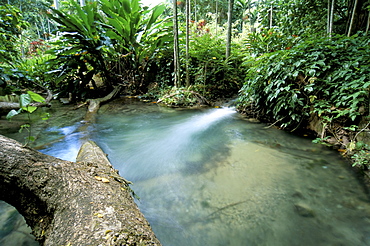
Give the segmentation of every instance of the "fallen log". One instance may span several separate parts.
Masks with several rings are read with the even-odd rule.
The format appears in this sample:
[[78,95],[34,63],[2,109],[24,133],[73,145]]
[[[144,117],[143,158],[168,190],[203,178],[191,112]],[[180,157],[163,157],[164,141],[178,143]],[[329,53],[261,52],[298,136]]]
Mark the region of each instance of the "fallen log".
[[87,123],[95,123],[96,119],[96,115],[100,107],[101,103],[103,103],[115,98],[116,97],[118,96],[122,89],[123,88],[122,85],[117,85],[119,86],[115,86],[114,88],[109,94],[104,97],[95,99],[88,99],[87,102],[89,105],[88,104],[88,109],[86,113],[84,121]]
[[[9,111],[14,110],[18,110],[20,107],[20,103],[18,102],[0,102],[0,115],[6,115]],[[47,92],[47,96],[44,102],[34,102],[30,104],[30,106],[41,107],[49,107],[50,105],[50,101],[51,101],[53,97],[52,92],[48,89],[45,88],[46,92]]]
[[20,104],[17,102],[0,102],[0,115],[5,115],[10,111],[14,109],[15,110],[19,109],[20,108]]
[[161,245],[151,229],[149,224],[140,211],[132,198],[127,181],[118,175],[118,173],[112,166],[102,150],[93,142],[87,141],[81,148],[76,162],[65,161],[46,155],[27,147],[23,147],[21,143],[0,135],[0,199],[14,206],[23,215],[40,245]]

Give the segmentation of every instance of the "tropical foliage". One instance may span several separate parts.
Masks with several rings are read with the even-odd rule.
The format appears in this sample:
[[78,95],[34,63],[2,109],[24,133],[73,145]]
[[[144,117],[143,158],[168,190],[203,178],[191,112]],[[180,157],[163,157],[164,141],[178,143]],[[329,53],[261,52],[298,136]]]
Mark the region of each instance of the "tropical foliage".
[[6,85],[7,81],[9,81],[9,74],[11,74],[11,70],[14,66],[15,61],[19,58],[20,54],[19,50],[16,45],[17,44],[17,40],[21,33],[21,30],[27,26],[23,20],[20,11],[16,8],[9,5],[0,6],[0,65],[0,86],[2,87]]
[[3,6],[8,4],[20,10],[22,14],[23,20],[28,23],[28,28],[23,31],[24,37],[28,40],[48,39],[51,37],[51,33],[54,28],[54,23],[50,21],[47,15],[47,10],[53,1],[51,0],[0,0],[0,5]]
[[[319,139],[314,141],[334,144],[346,154],[353,154],[354,150],[361,151],[354,155],[356,165],[361,165],[366,167],[369,160],[368,151],[368,146],[357,139],[359,133],[369,126],[368,122],[370,91],[370,81],[367,75],[370,67],[369,58],[370,45],[368,36],[369,20],[369,1],[330,1],[326,2],[311,0],[307,2],[297,1],[259,1],[256,10],[259,14],[257,19],[260,24],[257,32],[248,34],[245,40],[251,57],[246,57],[244,64],[248,70],[239,98],[239,110],[268,121],[278,126],[292,130],[305,127],[314,121],[320,124],[315,126]],[[267,13],[264,17],[261,13]]]
[[316,113],[320,116],[331,120],[343,117],[351,122],[355,122],[361,114],[360,107],[365,107],[361,110],[368,110],[368,103],[370,83],[367,75],[370,71],[369,40],[366,36],[343,37],[339,35],[331,38],[326,37],[319,39],[307,40],[298,44],[291,49],[268,53],[255,60],[246,60],[245,65],[251,66],[248,72],[246,82],[242,88],[240,100],[246,102],[253,101],[265,116],[269,116],[273,119],[279,120],[283,127],[296,128],[301,122],[306,122],[312,113]]
[[[364,152],[368,149],[355,140],[361,130],[358,123],[368,120],[364,117],[369,114],[369,34],[370,25],[369,10],[370,2],[366,0],[335,1],[263,0],[256,1],[244,0],[191,1],[189,14],[186,10],[186,1],[167,1],[168,5],[160,5],[153,8],[143,7],[139,0],[112,0],[86,1],[82,4],[72,0],[60,1],[60,7],[51,6],[51,1],[42,0],[32,1],[0,1],[0,86],[4,87],[7,81],[7,88],[21,95],[21,88],[43,87],[51,89],[61,97],[70,94],[77,100],[100,95],[118,84],[124,85],[128,94],[143,94],[152,100],[160,100],[174,106],[194,104],[198,102],[233,96],[239,92],[239,110],[272,122],[277,126],[293,130],[306,125],[313,117],[321,123],[320,140],[335,139],[341,148],[349,152],[361,145]],[[175,72],[172,16],[179,19],[178,34],[180,64]],[[226,55],[227,21],[228,4],[233,2],[231,54]],[[179,9],[177,17],[172,15],[175,9]],[[338,132],[345,132],[348,141]],[[190,19],[190,30],[185,26]],[[4,4],[10,2],[12,6]]]
[[158,6],[150,10],[143,10],[138,0],[123,0],[105,1],[96,2],[90,2],[85,6],[81,6],[74,1],[69,1],[74,10],[73,15],[53,8],[50,17],[59,24],[58,31],[62,34],[54,44],[52,52],[56,57],[50,62],[59,68],[51,72],[52,76],[57,78],[55,86],[60,88],[64,93],[71,92],[73,87],[77,98],[83,97],[89,87],[97,89],[93,76],[98,75],[102,78],[105,86],[110,88],[118,83],[125,83],[133,90],[142,90],[145,85],[145,73],[153,59],[159,51],[169,39],[167,30],[168,24],[159,18],[165,6]]
[[[290,35],[308,36],[319,36],[328,32],[327,31],[329,22],[333,22],[333,28],[332,32],[338,34],[348,34],[348,31],[351,21],[353,22],[351,33],[354,34],[358,31],[365,31],[367,23],[368,10],[369,2],[365,0],[333,1],[332,0],[326,1],[310,0],[306,1],[288,0],[290,1],[279,0],[277,1],[256,1],[256,8],[254,9],[257,13],[259,23],[265,28],[270,28],[274,27],[279,29],[282,33]],[[332,15],[332,20],[330,20],[330,15]],[[352,16],[354,12],[354,16],[352,21]]]

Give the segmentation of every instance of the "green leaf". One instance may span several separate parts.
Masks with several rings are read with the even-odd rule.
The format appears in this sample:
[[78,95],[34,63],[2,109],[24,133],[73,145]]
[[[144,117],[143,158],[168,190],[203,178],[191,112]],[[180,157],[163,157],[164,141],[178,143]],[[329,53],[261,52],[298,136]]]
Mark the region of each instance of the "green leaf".
[[23,133],[21,132],[25,129],[29,130],[27,129],[31,127],[30,124],[24,124],[22,125],[21,126],[19,130],[19,133]]
[[50,114],[48,113],[44,113],[42,116],[41,114],[42,120],[48,120],[50,118]]
[[89,32],[90,30],[90,26],[87,24],[90,24],[88,20],[87,16],[85,12],[77,2],[73,1],[69,2],[72,4],[77,12],[77,16],[82,20],[81,25],[82,23],[85,29],[86,27]]
[[13,109],[14,110],[12,110],[7,114],[6,119],[8,119],[8,120],[12,118],[14,116],[19,114],[20,112]]
[[45,102],[45,98],[38,94],[31,91],[27,91],[28,95],[30,95],[31,99],[35,102],[41,102],[39,103]]
[[149,30],[150,29],[152,25],[163,12],[165,10],[165,6],[163,5],[157,5],[159,6],[155,6],[152,11],[152,14],[150,18],[147,23],[146,29],[145,31]]
[[32,99],[30,95],[28,94],[22,94],[20,97],[20,108],[24,108],[32,102]]
[[37,139],[33,136],[28,136],[30,137],[25,138],[32,142],[33,142]]
[[[123,9],[128,16],[131,12],[131,7],[130,0],[122,0],[121,2],[122,6],[122,11]],[[133,0],[136,1],[138,0]]]
[[23,110],[29,112],[29,113],[33,113],[37,108],[38,107],[34,106],[27,105],[26,107],[22,107]]
[[140,4],[138,0],[132,0],[131,3],[131,13],[134,13],[139,12],[140,8]]

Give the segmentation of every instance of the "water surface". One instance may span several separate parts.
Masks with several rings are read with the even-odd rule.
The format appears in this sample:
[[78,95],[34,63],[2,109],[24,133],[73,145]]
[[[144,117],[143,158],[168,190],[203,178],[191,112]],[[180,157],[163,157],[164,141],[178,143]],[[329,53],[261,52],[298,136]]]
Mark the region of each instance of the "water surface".
[[[249,122],[229,108],[192,110],[169,109],[150,104],[129,104],[125,101],[118,100],[102,107],[95,127],[90,129],[92,137],[107,154],[109,159],[122,176],[133,182],[132,188],[140,198],[138,204],[159,239],[164,246],[245,245],[249,246],[260,245],[282,246],[299,245],[370,245],[370,207],[369,198],[347,164],[335,153],[322,146],[313,144],[308,140],[263,125]],[[76,121],[67,120],[62,123],[58,119],[58,125],[49,122],[42,131],[45,135],[40,134],[39,145],[44,147],[43,152],[68,160],[74,160],[80,145],[79,138],[85,134],[78,131],[81,124],[75,116]],[[45,145],[47,137],[53,140],[50,145]]]
[[152,225],[153,229],[163,245],[370,245],[370,209],[368,197],[346,163],[335,153],[322,146],[312,144],[310,140],[299,138],[290,134],[258,124],[248,122],[230,109],[180,110],[153,107],[145,114],[129,111],[123,107],[115,109],[103,108],[104,113],[99,117],[95,137],[96,142],[106,151],[111,161],[124,177],[134,182],[133,188],[140,198],[138,205]]

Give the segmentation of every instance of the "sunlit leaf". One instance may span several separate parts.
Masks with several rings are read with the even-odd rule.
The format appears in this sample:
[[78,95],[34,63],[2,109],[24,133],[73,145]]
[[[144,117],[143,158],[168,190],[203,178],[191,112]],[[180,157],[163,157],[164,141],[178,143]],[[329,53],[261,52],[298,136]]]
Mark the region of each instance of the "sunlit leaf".
[[45,113],[41,116],[42,118],[42,120],[48,120],[50,118],[50,114],[49,113]]
[[30,95],[31,99],[35,102],[44,102],[45,100],[45,98],[40,95],[36,93],[31,91],[27,91],[28,95]]
[[23,110],[28,112],[31,113],[33,113],[36,109],[37,111],[37,107],[35,106],[31,106],[29,105],[25,107],[22,107]]
[[34,142],[36,139],[34,136],[30,136],[25,139],[28,139],[30,141]]

